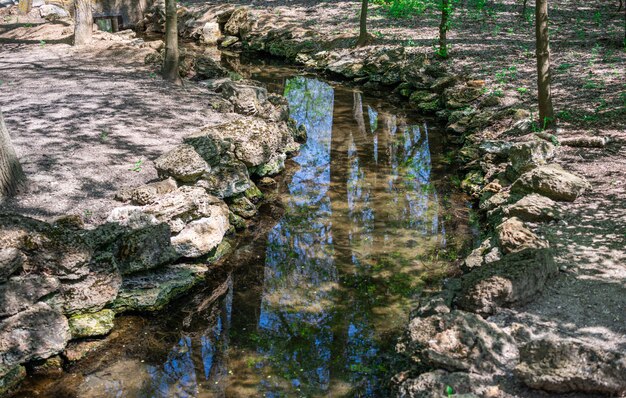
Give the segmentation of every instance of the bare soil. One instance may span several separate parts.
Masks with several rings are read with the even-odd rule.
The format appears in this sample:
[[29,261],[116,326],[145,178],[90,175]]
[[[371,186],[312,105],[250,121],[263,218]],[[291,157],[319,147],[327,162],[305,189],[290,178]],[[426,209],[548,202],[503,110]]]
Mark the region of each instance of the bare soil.
[[137,186],[157,178],[152,160],[181,142],[182,137],[208,124],[218,124],[230,116],[212,111],[206,99],[207,89],[192,83],[179,88],[165,82],[144,64],[144,58],[151,50],[131,46],[126,42],[106,40],[109,36],[98,34],[92,45],[82,48],[75,48],[68,44],[73,29],[63,22],[40,24],[37,20],[0,25],[0,105],[27,178],[27,184],[18,195],[0,206],[1,211],[12,211],[46,220],[69,214],[80,215],[87,224],[99,224],[105,219],[112,208],[121,205],[113,200],[114,193],[121,188]]

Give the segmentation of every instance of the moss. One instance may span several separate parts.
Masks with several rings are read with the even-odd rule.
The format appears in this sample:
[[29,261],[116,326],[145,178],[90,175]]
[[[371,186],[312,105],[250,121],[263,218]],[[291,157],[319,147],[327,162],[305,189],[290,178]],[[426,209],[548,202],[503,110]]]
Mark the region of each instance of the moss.
[[104,309],[99,312],[73,315],[69,319],[69,325],[71,334],[73,339],[95,336],[107,335],[112,329],[114,325],[113,321],[115,316],[115,312],[109,309]]
[[5,372],[1,366],[0,369],[0,374],[5,374],[2,376],[0,376],[0,396],[4,396],[8,394],[11,390],[15,389],[26,377],[26,369],[22,366],[17,366]]
[[264,195],[261,191],[256,185],[252,184],[244,193],[245,197],[254,203],[257,203],[262,200]]

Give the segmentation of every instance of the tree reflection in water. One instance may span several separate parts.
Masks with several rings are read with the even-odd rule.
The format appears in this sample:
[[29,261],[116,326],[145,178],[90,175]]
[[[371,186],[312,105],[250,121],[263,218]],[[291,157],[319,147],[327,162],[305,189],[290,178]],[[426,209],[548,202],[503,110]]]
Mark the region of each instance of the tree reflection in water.
[[[230,329],[233,300],[233,285],[220,304],[219,316],[197,341],[184,336],[173,350],[162,368],[150,367],[154,396],[196,396],[199,389],[215,396],[351,396],[378,397],[384,395],[384,385],[390,376],[389,361],[398,331],[408,319],[408,310],[424,283],[424,273],[437,267],[429,256],[446,241],[439,196],[431,180],[431,160],[428,126],[407,123],[404,118],[366,104],[360,92],[338,89],[316,79],[295,77],[287,80],[285,90],[293,119],[307,128],[308,140],[295,160],[300,167],[291,180],[284,202],[285,214],[268,236],[258,312],[246,316],[258,316],[252,331]],[[201,366],[193,361],[192,349],[199,352]]]

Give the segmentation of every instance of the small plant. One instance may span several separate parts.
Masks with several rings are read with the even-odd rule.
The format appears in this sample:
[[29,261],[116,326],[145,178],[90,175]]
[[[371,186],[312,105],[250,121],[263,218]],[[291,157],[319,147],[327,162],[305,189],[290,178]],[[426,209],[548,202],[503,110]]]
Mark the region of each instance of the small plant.
[[39,44],[41,48],[45,47],[46,43],[45,40],[40,40]]
[[521,94],[526,94],[528,92],[528,88],[524,87],[521,87],[517,88],[517,91]]
[[137,173],[142,171],[142,168],[144,160],[142,159],[140,159],[134,163],[133,167],[128,170],[130,171],[137,172]]
[[103,142],[107,141],[108,139],[108,133],[106,131],[102,131],[99,135],[100,140]]
[[150,78],[155,79],[157,75],[156,74],[155,72],[151,72],[149,75]]
[[449,398],[453,396],[454,394],[454,392],[453,388],[449,385],[447,385],[445,389],[446,396]]
[[90,220],[93,214],[91,210],[87,209],[85,209],[83,213],[83,216],[86,221]]
[[571,112],[567,110],[562,110],[557,113],[557,118],[561,120],[567,121],[571,121],[574,118]]

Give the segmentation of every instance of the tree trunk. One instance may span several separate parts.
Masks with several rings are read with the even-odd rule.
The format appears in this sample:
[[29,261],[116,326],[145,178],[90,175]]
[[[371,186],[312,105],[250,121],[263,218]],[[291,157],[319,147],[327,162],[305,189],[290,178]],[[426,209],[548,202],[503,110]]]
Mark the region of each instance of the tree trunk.
[[439,29],[439,48],[438,55],[444,58],[448,58],[447,32],[449,27],[449,19],[451,11],[451,5],[450,0],[442,0],[441,12],[442,11],[440,24]]
[[536,0],[536,53],[537,57],[538,89],[539,116],[542,129],[543,128],[553,127],[555,121],[551,93],[550,58],[548,27],[548,0]]
[[10,196],[14,194],[22,181],[24,180],[24,174],[14,149],[1,112],[0,110],[0,197]]
[[360,47],[364,46],[368,44],[369,39],[367,31],[367,20],[368,4],[368,0],[362,0],[362,5],[360,15],[360,31],[356,46]]
[[18,7],[18,14],[21,15],[25,15],[29,14],[32,8],[32,0],[19,0]]
[[163,78],[176,84],[181,84],[181,81],[179,73],[179,60],[178,37],[177,21],[176,0],[166,0],[166,41],[165,54],[162,72]]
[[527,8],[527,4],[528,0],[523,0],[523,6],[521,15],[523,19],[525,17]]
[[75,17],[74,40],[74,45],[77,46],[88,44],[91,40],[93,28],[93,20],[91,4],[91,0],[75,0]]

